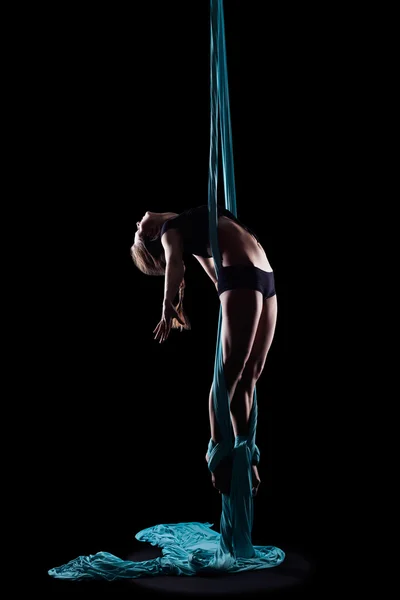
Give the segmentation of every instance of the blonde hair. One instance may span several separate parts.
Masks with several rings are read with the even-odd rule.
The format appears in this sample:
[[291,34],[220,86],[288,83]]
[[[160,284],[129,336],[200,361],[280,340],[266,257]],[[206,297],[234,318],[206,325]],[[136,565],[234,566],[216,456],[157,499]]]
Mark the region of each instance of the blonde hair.
[[[143,273],[148,275],[159,276],[165,275],[166,263],[164,249],[161,243],[161,239],[151,240],[147,238],[138,237],[137,241],[131,248],[131,257],[136,267]],[[183,303],[185,284],[184,276],[179,286],[179,292],[178,303],[175,307],[175,309],[182,320],[183,324],[179,322],[176,318],[172,318],[171,329],[189,330],[191,327],[189,320],[183,308]]]

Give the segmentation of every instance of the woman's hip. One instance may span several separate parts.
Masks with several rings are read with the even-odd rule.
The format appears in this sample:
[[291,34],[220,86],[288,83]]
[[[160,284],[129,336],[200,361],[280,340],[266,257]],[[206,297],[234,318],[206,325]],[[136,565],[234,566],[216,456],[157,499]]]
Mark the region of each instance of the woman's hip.
[[235,289],[252,289],[260,291],[263,295],[264,299],[274,296],[276,292],[274,275],[273,271],[265,271],[253,265],[245,264],[238,264],[220,268],[218,278],[218,293],[219,297],[225,291]]

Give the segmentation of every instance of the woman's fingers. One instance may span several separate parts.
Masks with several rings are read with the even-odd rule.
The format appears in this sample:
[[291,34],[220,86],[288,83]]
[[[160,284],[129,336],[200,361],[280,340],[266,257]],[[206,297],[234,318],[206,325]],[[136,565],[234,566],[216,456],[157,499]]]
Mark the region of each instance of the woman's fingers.
[[162,320],[157,327],[157,331],[155,335],[154,339],[159,341],[159,343],[160,343],[164,342],[167,338],[169,334],[169,328],[166,323],[165,320]]
[[161,338],[160,343],[163,342],[167,339],[168,335],[168,324],[165,320],[164,322],[163,332],[162,339]]
[[165,319],[162,319],[153,331],[153,333],[155,333],[154,339],[159,341],[160,343],[165,340],[167,336],[165,335],[168,328]]
[[[170,318],[168,322],[164,319],[161,320],[153,331],[155,335],[154,339],[159,339],[160,343],[164,342],[168,337],[170,333],[172,326],[172,318]],[[173,317],[177,319],[180,324],[184,325],[184,320],[180,317],[176,311]]]
[[164,325],[163,321],[160,321],[160,322],[154,331],[155,333],[154,339],[156,340],[162,337],[164,326]]
[[164,341],[168,338],[170,333],[171,327],[171,325],[170,325],[166,327],[166,329],[164,337]]
[[154,339],[159,340],[160,343],[164,342],[168,337],[170,333],[172,326],[172,318],[177,318],[178,322],[184,325],[184,321],[182,317],[181,318],[175,309],[168,321],[164,318],[161,320],[153,331],[155,335]]

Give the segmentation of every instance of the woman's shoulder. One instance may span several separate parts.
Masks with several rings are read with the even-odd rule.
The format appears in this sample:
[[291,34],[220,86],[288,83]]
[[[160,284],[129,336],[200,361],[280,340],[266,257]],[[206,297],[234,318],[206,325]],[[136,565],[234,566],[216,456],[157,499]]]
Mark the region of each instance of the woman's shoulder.
[[180,214],[177,214],[179,215],[170,218],[164,222],[161,228],[160,232],[160,236],[161,238],[163,234],[170,229],[179,227],[179,220]]
[[173,227],[177,227],[183,223],[191,218],[199,212],[203,212],[207,205],[203,206],[191,207],[179,213],[177,213],[163,224],[163,229],[165,225],[166,229]]
[[188,208],[165,221],[161,229],[161,235],[171,228],[175,228],[179,229],[189,223],[198,216],[202,214],[207,214],[208,210],[208,205],[198,205],[200,206],[192,207]]

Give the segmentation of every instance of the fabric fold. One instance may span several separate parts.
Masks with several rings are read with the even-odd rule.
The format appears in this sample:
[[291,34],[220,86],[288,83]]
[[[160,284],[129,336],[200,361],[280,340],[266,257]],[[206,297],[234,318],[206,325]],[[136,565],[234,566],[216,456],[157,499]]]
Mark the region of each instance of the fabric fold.
[[51,569],[48,574],[54,578],[76,580],[103,579],[109,581],[163,575],[192,576],[204,573],[213,574],[263,569],[279,565],[284,559],[284,552],[272,546],[254,546],[254,554],[250,557],[241,556],[236,558],[230,553],[222,550],[220,542],[221,535],[212,529],[212,523],[188,522],[190,523],[162,524],[144,529],[136,534],[136,539],[161,548],[162,556],[149,560],[136,562],[124,560],[106,552],[100,552],[94,555],[81,556],[64,565]]

